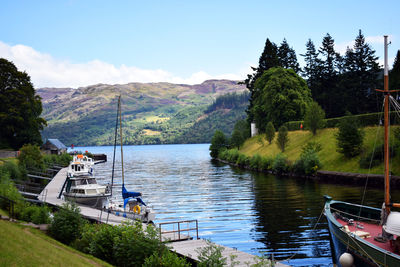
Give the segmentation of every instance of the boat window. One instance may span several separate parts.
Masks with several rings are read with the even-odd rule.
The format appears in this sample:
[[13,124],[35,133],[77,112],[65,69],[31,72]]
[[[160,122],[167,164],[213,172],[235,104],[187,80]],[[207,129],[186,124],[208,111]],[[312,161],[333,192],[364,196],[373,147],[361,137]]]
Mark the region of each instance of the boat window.
[[71,186],[76,186],[76,181],[72,180],[74,181],[71,181]]
[[86,192],[88,194],[97,194],[97,190],[95,189],[87,189]]
[[85,194],[85,190],[81,189],[79,189],[79,193],[84,194]]
[[88,180],[88,184],[96,184],[96,180],[94,179],[88,179],[87,182]]

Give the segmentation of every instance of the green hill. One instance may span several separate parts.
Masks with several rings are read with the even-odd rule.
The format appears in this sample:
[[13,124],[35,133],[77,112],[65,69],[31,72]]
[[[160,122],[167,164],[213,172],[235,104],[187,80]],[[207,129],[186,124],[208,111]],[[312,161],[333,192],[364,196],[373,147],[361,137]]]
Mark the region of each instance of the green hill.
[[[293,162],[299,158],[303,146],[304,146],[311,141],[320,143],[322,148],[318,155],[322,165],[322,170],[345,172],[360,173],[383,174],[384,167],[383,163],[370,169],[360,168],[359,163],[361,157],[364,157],[373,150],[375,141],[377,145],[383,144],[383,131],[382,127],[364,127],[365,132],[363,153],[355,158],[348,159],[336,151],[336,140],[335,135],[339,129],[335,128],[320,129],[315,137],[308,131],[289,131],[289,142],[284,154],[287,155],[288,159]],[[262,145],[257,136],[251,138],[246,141],[240,150],[240,152],[248,156],[252,156],[256,154],[266,157],[275,157],[280,151],[275,142],[269,144],[264,135],[260,135],[263,137],[263,143]],[[396,155],[392,160],[392,172],[396,175],[400,175],[400,155]],[[392,131],[400,126],[392,126],[390,131]]]
[[81,253],[53,239],[36,229],[5,221],[0,220],[0,266],[112,266],[107,263],[100,260],[92,256]]
[[[114,133],[118,95],[122,95],[122,109],[124,136],[124,144],[131,144],[192,143],[210,142],[212,134],[218,125],[231,124],[244,117],[244,107],[238,108],[234,107],[223,110],[215,110],[210,113],[205,113],[217,98],[219,96],[236,92],[240,93],[246,90],[243,85],[238,85],[236,81],[220,80],[210,80],[198,85],[190,85],[163,83],[133,83],[121,85],[110,85],[100,84],[76,89],[68,88],[41,88],[36,92],[42,97],[43,109],[42,116],[48,121],[48,126],[42,132],[42,138],[57,138],[67,145],[111,145],[114,141]],[[191,136],[193,132],[200,128],[202,129],[202,136]],[[232,131],[233,126],[223,126],[228,134]],[[197,126],[198,124],[207,126]]]

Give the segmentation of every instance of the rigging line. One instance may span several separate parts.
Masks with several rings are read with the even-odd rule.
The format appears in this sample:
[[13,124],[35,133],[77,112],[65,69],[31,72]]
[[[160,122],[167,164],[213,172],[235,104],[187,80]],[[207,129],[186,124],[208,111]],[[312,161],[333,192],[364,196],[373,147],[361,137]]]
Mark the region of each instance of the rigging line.
[[120,102],[120,97],[122,96],[119,96],[118,101],[117,114],[116,119],[115,134],[114,143],[113,160],[112,172],[111,189],[111,197],[112,195],[112,191],[114,179],[114,174],[115,160],[116,148],[117,136],[118,118]]
[[[370,160],[367,176],[366,181],[364,187],[363,193],[361,201],[361,204],[358,217],[359,219],[361,218],[361,214],[362,208],[364,202],[369,178],[372,164],[374,153],[375,155],[376,144],[377,146],[378,135],[380,131],[380,127],[378,127],[378,129],[376,132],[376,134],[373,149],[372,154]],[[384,102],[383,102],[380,116],[379,121],[383,120],[382,119],[383,112],[382,112],[384,108]]]

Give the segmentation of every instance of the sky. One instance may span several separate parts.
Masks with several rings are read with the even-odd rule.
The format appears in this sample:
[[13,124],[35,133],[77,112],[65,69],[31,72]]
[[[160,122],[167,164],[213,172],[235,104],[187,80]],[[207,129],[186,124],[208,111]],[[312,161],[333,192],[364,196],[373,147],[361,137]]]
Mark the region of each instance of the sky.
[[389,35],[389,64],[391,68],[396,53],[400,48],[400,0],[384,1],[360,0],[332,1],[314,0],[259,1],[213,0],[182,1],[156,0],[141,1],[41,0],[0,0],[0,57],[13,62],[19,70],[28,72],[35,87],[70,87],[74,88],[101,83],[118,84],[133,82],[164,82],[197,84],[209,79],[222,79],[243,80],[252,71],[251,66],[256,67],[267,37],[278,46],[285,38],[290,46],[296,50],[298,60],[302,66],[306,41],[310,39],[320,48],[323,37],[328,33],[334,38],[336,50],[342,54],[352,45],[360,29],[379,58],[379,62],[383,65],[383,35]]

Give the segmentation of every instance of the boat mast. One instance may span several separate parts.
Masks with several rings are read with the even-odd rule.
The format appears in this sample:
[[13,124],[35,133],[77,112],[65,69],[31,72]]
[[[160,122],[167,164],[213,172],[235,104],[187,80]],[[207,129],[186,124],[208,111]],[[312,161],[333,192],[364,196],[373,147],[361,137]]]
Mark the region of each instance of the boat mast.
[[124,175],[123,158],[123,147],[122,130],[122,120],[121,111],[121,107],[120,96],[119,99],[119,106],[118,104],[119,109],[120,125],[120,137],[121,153],[121,158],[122,174],[122,184],[124,187]]
[[389,98],[390,94],[388,86],[389,79],[388,74],[388,55],[387,50],[388,44],[387,40],[388,36],[386,34],[384,37],[384,163],[385,169],[384,173],[385,187],[385,204],[386,212],[389,213],[390,211],[390,194],[389,159]]

